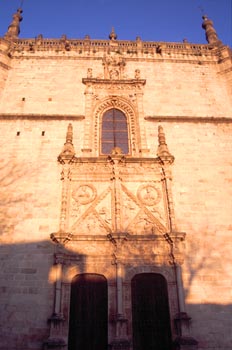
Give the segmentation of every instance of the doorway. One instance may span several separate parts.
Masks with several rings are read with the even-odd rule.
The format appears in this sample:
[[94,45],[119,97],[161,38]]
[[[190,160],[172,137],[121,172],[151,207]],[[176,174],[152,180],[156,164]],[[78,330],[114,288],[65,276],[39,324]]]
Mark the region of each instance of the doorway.
[[171,334],[169,308],[167,284],[165,279],[162,275],[154,273],[142,273],[134,276],[131,283],[132,299],[132,315],[133,337],[133,350],[171,350]]
[[81,274],[74,277],[71,286],[70,311],[69,328],[69,335],[68,350],[107,350],[108,339],[108,331],[107,327],[108,321],[108,308],[107,281],[104,276],[96,274]]

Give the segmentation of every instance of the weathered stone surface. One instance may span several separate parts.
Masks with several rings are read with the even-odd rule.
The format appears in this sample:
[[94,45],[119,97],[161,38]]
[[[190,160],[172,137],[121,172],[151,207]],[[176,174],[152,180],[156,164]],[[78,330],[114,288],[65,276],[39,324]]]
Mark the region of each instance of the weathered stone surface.
[[[109,325],[109,344],[114,348],[128,348],[132,341],[131,280],[138,273],[158,273],[165,277],[168,288],[172,338],[181,349],[200,349],[228,349],[231,343],[231,259],[232,161],[232,89],[231,50],[224,46],[166,43],[126,42],[113,39],[109,41],[55,39],[47,40],[39,38],[19,40],[12,46],[7,38],[0,38],[0,101],[1,153],[0,256],[1,262],[0,281],[1,349],[22,350],[49,348],[67,348],[71,280],[78,274],[93,273],[104,275],[108,280],[109,320],[117,314],[117,284],[122,283],[123,318],[128,322],[121,337],[116,337],[117,322]],[[100,151],[102,114],[113,107],[125,112],[129,128],[129,155],[118,154],[102,155]],[[190,337],[181,338],[175,327],[175,315],[180,312],[180,301],[187,306],[185,310],[191,317]],[[181,265],[185,299],[178,300],[178,288],[176,267]],[[55,328],[54,306],[61,321]],[[120,270],[122,280],[116,279]]]

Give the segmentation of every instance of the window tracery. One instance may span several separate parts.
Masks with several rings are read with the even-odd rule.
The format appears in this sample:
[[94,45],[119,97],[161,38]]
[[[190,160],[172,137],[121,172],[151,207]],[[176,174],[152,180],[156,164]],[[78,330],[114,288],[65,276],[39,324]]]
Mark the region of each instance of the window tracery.
[[129,154],[128,129],[127,119],[124,113],[118,109],[114,108],[111,108],[104,113],[102,117],[101,134],[101,154],[111,154],[116,148],[120,152],[124,154]]

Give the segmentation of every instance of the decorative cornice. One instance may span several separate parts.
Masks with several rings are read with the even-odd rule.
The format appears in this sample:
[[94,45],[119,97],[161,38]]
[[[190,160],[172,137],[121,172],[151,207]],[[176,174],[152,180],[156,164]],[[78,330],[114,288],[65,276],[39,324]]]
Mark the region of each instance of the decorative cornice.
[[213,116],[209,117],[203,116],[199,117],[189,116],[146,116],[144,119],[148,121],[161,122],[176,122],[195,123],[232,123],[232,117],[215,117]]
[[[135,235],[127,233],[126,234],[126,240],[129,241],[165,241],[165,239],[164,234],[149,234]],[[109,235],[93,235],[83,234],[79,233],[81,234],[69,234],[72,236],[71,240],[74,241],[109,241]],[[186,235],[186,233],[182,232],[171,232],[169,235],[172,239],[175,242],[179,241],[181,242],[185,241]],[[58,242],[62,244],[65,239],[67,240],[67,234],[64,233],[63,237],[58,234],[53,233],[52,235],[51,233],[51,239],[56,243]],[[123,238],[125,238],[125,233],[118,232],[118,236],[116,233],[111,234],[113,238],[118,237],[122,237],[119,235],[124,235]]]
[[[32,58],[37,52],[36,59],[40,52],[46,52],[50,55],[53,51],[58,56],[58,52],[67,53],[68,57],[75,52],[80,56],[87,53],[89,58],[90,52],[94,58],[107,52],[115,52],[122,54],[129,58],[133,57],[134,54],[137,59],[141,57],[149,58],[149,55],[153,55],[155,58],[164,59],[170,59],[170,54],[173,59],[177,59],[179,54],[179,58],[183,60],[183,55],[186,55],[186,60],[190,60],[192,55],[196,60],[202,58],[203,56],[202,63],[208,56],[211,61],[213,56],[217,60],[221,50],[227,47],[226,45],[222,45],[219,47],[213,44],[202,44],[167,42],[149,42],[138,40],[134,41],[122,40],[91,40],[90,38],[80,39],[68,39],[67,37],[58,39],[46,39],[42,37],[36,37],[38,38],[14,39],[14,52],[19,54],[21,58],[27,53],[31,53]],[[0,41],[5,39],[0,37]]]
[[79,164],[86,163],[93,163],[104,164],[108,161],[115,160],[115,159],[120,160],[122,164],[128,163],[135,164],[151,164],[160,163],[160,159],[157,157],[133,157],[125,155],[110,155],[112,156],[105,155],[107,156],[91,157],[76,157],[73,159],[73,163],[81,163]]
[[[124,57],[127,60],[133,62],[142,62],[146,59],[146,62],[164,62],[177,63],[186,64],[184,63],[190,64],[190,63],[202,65],[217,65],[220,60],[217,55],[216,58],[212,58],[212,56],[208,57],[199,57],[195,54],[193,54],[191,59],[190,53],[184,53],[179,52],[179,56],[174,53],[168,53],[164,56],[157,55],[152,53],[143,53],[138,56],[136,52],[133,56],[129,54]],[[55,54],[57,55],[51,54],[49,50],[47,56],[41,55],[41,56],[33,54],[28,55],[27,52],[19,56],[14,55],[12,58],[18,60],[27,60],[30,58],[38,60],[78,60],[89,61],[90,59],[97,60],[102,60],[102,57],[94,54],[90,57],[89,52],[86,52],[78,56],[76,55],[71,55],[67,56],[63,54],[61,55]]]
[[146,80],[144,79],[116,79],[114,80],[110,79],[106,79],[88,78],[83,78],[82,81],[85,85],[87,84],[91,84],[96,85],[94,84],[111,85],[121,85],[119,84],[128,85],[144,85],[146,84]]
[[[37,38],[24,38],[15,40],[16,48],[27,49],[32,47],[39,50],[53,49],[55,50],[60,49],[64,49],[68,42],[69,46],[69,50],[76,51],[82,48],[83,49],[91,47],[91,48],[102,49],[111,48],[111,41],[109,40],[83,39],[70,39],[66,38],[65,47],[62,37],[61,39],[50,38],[52,39],[39,38],[41,39],[37,41]],[[216,45],[210,44],[201,44],[187,43],[167,42],[139,41],[121,40],[117,40],[114,45],[112,50],[115,50],[115,45],[116,43],[117,48],[122,50],[125,49],[128,51],[137,50],[149,50],[154,49],[158,52],[163,49],[188,51],[207,52],[217,49]]]

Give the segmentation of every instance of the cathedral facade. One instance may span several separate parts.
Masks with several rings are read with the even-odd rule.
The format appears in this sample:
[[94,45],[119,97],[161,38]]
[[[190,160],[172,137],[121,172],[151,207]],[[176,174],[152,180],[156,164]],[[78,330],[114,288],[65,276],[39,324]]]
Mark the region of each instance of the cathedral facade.
[[169,350],[173,349],[226,350],[231,349],[232,303],[231,213],[232,209],[232,56],[231,49],[220,41],[210,19],[204,16],[202,26],[205,31],[207,44],[156,42],[146,42],[137,37],[135,41],[118,40],[113,28],[108,40],[70,39],[64,35],[59,39],[46,39],[41,35],[33,39],[19,39],[22,10],[18,9],[5,35],[0,38],[0,56],[1,194],[1,217],[0,343],[0,350],[26,350],[53,349],[76,350],[118,349],[125,350]]

